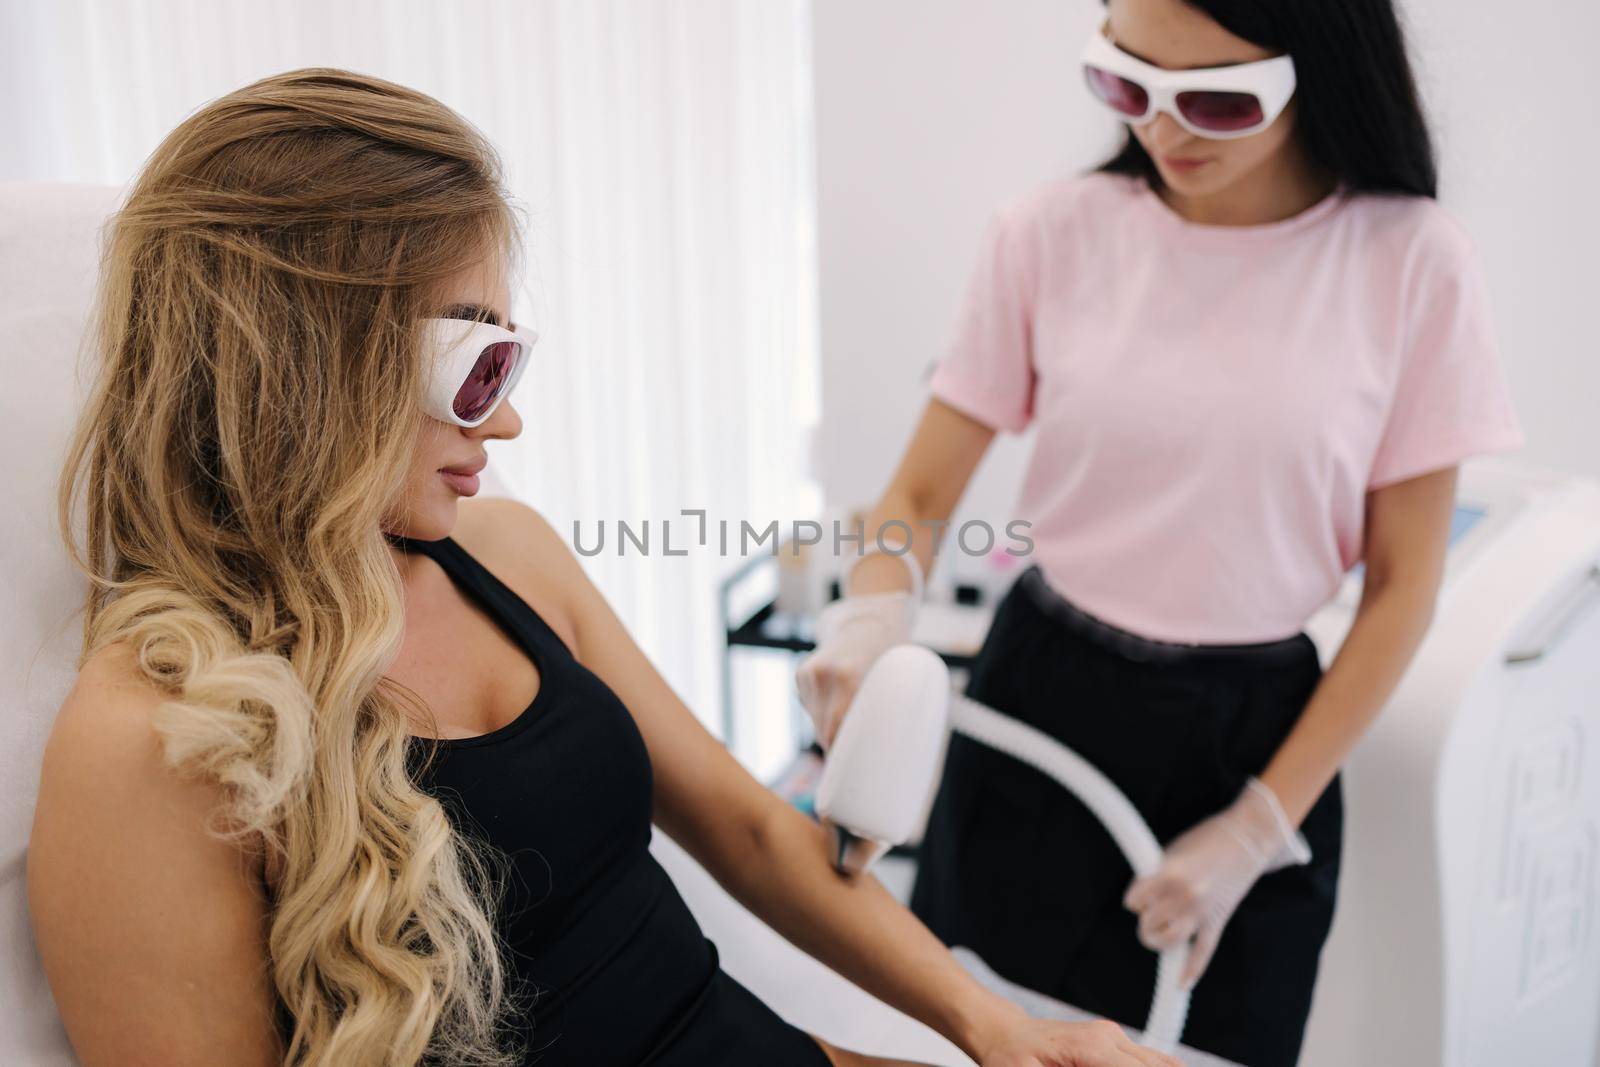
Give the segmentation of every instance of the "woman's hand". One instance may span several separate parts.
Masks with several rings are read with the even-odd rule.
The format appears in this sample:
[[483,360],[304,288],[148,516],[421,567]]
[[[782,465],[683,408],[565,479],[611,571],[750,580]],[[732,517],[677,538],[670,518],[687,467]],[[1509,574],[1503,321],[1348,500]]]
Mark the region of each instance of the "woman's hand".
[[1228,808],[1192,827],[1166,848],[1161,865],[1154,873],[1134,881],[1125,896],[1123,905],[1139,915],[1139,937],[1146,947],[1158,952],[1194,937],[1194,943],[1179,984],[1190,989],[1207,967],[1226,924],[1250,888],[1261,875],[1281,867],[1309,862],[1310,854],[1304,839],[1293,830],[1272,789],[1253,777],[1236,801]]
[[1115,1023],[1105,1020],[1075,1023],[1025,1017],[1006,1029],[991,1046],[981,1050],[976,1059],[981,1067],[1182,1067],[1179,1060],[1137,1044]]
[[810,715],[818,741],[825,749],[830,746],[844,715],[868,670],[882,653],[893,646],[909,642],[917,603],[909,592],[857,594],[832,602],[819,613],[816,626],[817,648],[800,662],[796,672],[796,685],[800,701]]

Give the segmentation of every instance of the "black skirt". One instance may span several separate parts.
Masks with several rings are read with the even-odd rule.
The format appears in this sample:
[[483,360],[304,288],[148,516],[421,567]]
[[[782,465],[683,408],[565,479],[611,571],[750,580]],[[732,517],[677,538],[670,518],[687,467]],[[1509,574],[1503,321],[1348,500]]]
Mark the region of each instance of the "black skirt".
[[[1052,735],[1099,768],[1125,793],[1163,844],[1233,802],[1251,775],[1259,774],[1294,724],[1322,675],[1316,648],[1307,635],[1255,645],[1179,645],[1151,641],[1109,626],[1065,602],[1034,567],[1025,572],[1003,599],[971,673],[967,695]],[[947,945],[967,945],[1007,979],[1130,1026],[1143,1027],[1151,1004],[1157,957],[1136,939],[1136,917],[1120,904],[1133,872],[1101,824],[1077,799],[1042,773],[958,734],[953,738],[920,855],[911,908]],[[1342,841],[1342,801],[1337,776],[1300,826],[1313,852],[1311,863],[1266,874],[1252,887],[1226,928],[1209,967],[1194,990],[1183,1043],[1250,1067],[1292,1067],[1298,1058],[1321,950],[1332,920]]]

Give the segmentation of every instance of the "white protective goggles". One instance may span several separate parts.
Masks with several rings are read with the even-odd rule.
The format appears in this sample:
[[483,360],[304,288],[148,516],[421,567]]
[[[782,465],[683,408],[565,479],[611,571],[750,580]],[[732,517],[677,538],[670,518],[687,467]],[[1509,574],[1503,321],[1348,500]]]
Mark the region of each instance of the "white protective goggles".
[[1149,64],[1117,48],[1099,29],[1092,34],[1081,59],[1090,92],[1124,121],[1140,125],[1153,120],[1157,112],[1165,112],[1193,135],[1214,139],[1228,139],[1249,136],[1268,127],[1288,104],[1296,86],[1295,66],[1290,55],[1228,66],[1194,69],[1170,70]]
[[538,334],[523,326],[511,331],[489,322],[452,318],[430,318],[422,320],[424,357],[430,367],[423,403],[424,411],[437,420],[468,428],[476,427],[489,418],[502,399],[511,393],[525,368]]

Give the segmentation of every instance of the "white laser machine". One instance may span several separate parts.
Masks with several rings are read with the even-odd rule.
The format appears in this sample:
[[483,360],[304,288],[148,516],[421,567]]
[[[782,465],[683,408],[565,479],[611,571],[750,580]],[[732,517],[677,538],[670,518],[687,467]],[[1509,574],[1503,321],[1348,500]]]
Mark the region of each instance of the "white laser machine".
[[[1600,829],[1600,556],[1600,486],[1496,459],[1463,466],[1451,548],[1433,625],[1394,696],[1345,767],[1346,830],[1339,900],[1308,1027],[1301,1067],[1487,1067],[1521,1063],[1589,1067],[1595,1063],[1600,1016],[1600,944],[1597,940],[1597,839]],[[1352,573],[1338,596],[1307,627],[1328,662],[1348,631],[1360,590],[1360,573]]]

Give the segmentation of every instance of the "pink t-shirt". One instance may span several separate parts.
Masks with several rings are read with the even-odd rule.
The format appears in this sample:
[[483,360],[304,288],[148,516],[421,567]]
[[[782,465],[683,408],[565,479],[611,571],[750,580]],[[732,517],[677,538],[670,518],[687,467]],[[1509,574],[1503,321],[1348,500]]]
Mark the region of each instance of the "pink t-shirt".
[[1462,227],[1435,201],[1415,197],[1333,194],[1288,220],[1248,226],[1194,224],[1170,209],[1141,178],[1095,173],[1052,181],[998,209],[988,224],[952,345],[932,371],[932,395],[990,426],[1014,432],[1039,424],[1016,515],[1032,522],[1033,560],[1062,595],[1105,622],[1159,641],[1247,644],[1292,636],[1336,590],[1344,573],[1361,559],[1366,491],[1457,463],[1467,456],[1515,448],[1524,440],[1498,360],[1485,286],[1474,247]]

